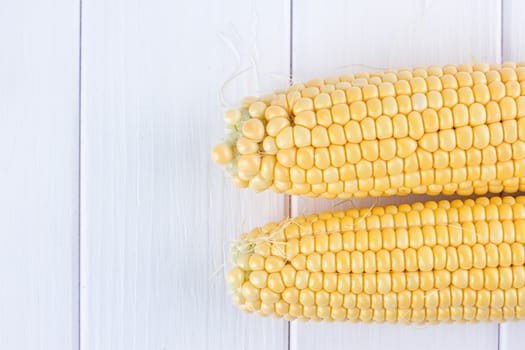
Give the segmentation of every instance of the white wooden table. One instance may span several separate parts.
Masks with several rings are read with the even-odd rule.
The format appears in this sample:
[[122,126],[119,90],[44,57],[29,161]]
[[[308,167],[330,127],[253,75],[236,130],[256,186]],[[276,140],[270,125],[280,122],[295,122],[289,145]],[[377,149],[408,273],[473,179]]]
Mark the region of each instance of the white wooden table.
[[[525,323],[423,326],[294,323],[242,314],[231,304],[224,281],[229,242],[245,230],[268,221],[332,208],[335,202],[302,199],[235,189],[209,158],[209,147],[221,138],[223,125],[221,111],[245,96],[261,94],[287,85],[291,74],[295,81],[377,67],[395,67],[436,64],[525,60],[525,2],[519,0],[363,1],[267,0],[237,1],[109,0],[0,1],[0,349],[100,350],[167,349],[404,349],[524,349]],[[370,205],[369,200],[344,205]]]

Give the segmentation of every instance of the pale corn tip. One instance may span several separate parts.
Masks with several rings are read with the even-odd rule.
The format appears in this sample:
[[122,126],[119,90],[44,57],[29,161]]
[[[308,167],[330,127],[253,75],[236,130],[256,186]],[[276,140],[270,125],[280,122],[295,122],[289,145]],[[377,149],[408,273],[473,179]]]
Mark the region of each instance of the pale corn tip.
[[226,144],[222,143],[214,146],[211,152],[211,157],[214,162],[218,164],[225,164],[229,162],[233,159],[233,154],[232,147]]
[[227,111],[224,113],[224,119],[226,123],[230,125],[234,125],[238,123],[241,119],[242,115],[240,111],[236,109],[232,109]]

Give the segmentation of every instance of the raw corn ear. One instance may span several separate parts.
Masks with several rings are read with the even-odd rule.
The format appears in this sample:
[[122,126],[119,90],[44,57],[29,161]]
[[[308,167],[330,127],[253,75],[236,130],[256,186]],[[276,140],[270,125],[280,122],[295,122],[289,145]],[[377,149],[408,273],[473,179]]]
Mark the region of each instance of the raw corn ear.
[[303,320],[421,323],[451,322],[502,321],[525,319],[525,196],[515,197],[501,197],[419,203],[408,205],[353,209],[289,219],[279,223],[272,223],[242,235],[233,247],[232,256],[234,266],[226,276],[235,303],[244,311],[261,315]]
[[226,140],[212,149],[212,158],[217,164],[224,164],[235,185],[261,191],[268,189],[276,192],[314,197],[339,198],[398,195],[414,193],[462,195],[525,191],[525,63],[507,63],[500,65],[479,64],[435,66],[350,75],[326,79],[313,80],[261,98],[246,98],[239,108],[225,112]]

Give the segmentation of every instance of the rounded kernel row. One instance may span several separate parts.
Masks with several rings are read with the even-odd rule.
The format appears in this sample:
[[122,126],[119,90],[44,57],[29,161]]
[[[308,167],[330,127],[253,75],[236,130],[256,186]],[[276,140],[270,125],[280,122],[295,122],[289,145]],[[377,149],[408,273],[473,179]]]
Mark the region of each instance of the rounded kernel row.
[[494,321],[499,322],[507,320],[525,320],[525,306],[494,308],[480,308],[472,306],[460,306],[425,308],[417,310],[407,309],[354,309],[348,310],[342,307],[320,306],[303,306],[299,304],[288,304],[283,301],[273,304],[265,304],[257,301],[247,303],[239,306],[244,312],[255,312],[261,316],[281,317],[287,320],[339,321],[362,322],[366,323],[373,322],[381,323],[385,322],[392,323],[417,324],[459,322],[481,322]]

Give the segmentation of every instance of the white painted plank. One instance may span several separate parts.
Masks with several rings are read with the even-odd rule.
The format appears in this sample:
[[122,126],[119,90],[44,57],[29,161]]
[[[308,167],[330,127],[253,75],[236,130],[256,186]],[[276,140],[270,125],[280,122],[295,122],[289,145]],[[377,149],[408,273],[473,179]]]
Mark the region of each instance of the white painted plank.
[[384,324],[333,324],[307,323],[297,328],[292,321],[290,338],[291,344],[291,349],[317,349],[321,348],[332,349],[428,349],[464,350],[469,349],[475,350],[480,349],[497,349],[497,328],[488,329],[484,324],[456,326],[451,324],[416,326],[411,326]]
[[[334,1],[329,4],[313,0],[294,2],[293,15],[293,66],[294,80],[299,81],[312,78],[373,69],[436,64],[476,62],[497,62],[500,58],[500,2],[495,0],[482,2],[449,0],[443,1],[393,1],[381,0],[362,2]],[[418,326],[336,323],[326,325],[315,323],[293,323],[291,325],[291,349],[314,349],[321,346],[332,349],[362,348],[367,349],[421,349],[496,349],[498,345],[498,324]],[[292,215],[338,209],[353,206],[367,206],[424,199],[421,195],[402,198],[372,199],[342,202],[299,198],[292,198]]]
[[503,24],[502,43],[503,61],[525,61],[525,23],[523,20],[523,16],[525,9],[525,2],[518,0],[503,0],[503,16],[502,14]]
[[366,1],[348,1],[338,0],[327,3],[314,0],[294,2],[293,54],[293,71],[296,82],[315,76],[323,76],[351,71],[368,71],[372,68],[398,68],[402,67],[435,64],[483,62],[497,62],[500,58],[501,31],[500,24],[500,0],[490,0],[481,2],[473,0],[456,1],[452,0],[438,1],[401,0],[397,1],[378,0]]
[[58,0],[51,2],[24,0],[20,1],[5,1],[0,3],[0,155],[0,280],[0,349],[46,349],[69,350],[77,347],[78,339],[78,102],[79,1]]
[[518,322],[514,322],[506,323],[501,324],[500,329],[500,343],[499,350],[522,350],[524,345],[525,339],[525,326],[523,321]]
[[84,2],[83,18],[82,135],[82,323],[81,340],[83,349],[286,349],[288,341],[287,322],[242,314],[233,306],[224,283],[224,266],[227,262],[228,243],[243,231],[271,220],[280,220],[285,214],[285,197],[234,189],[221,170],[209,160],[209,150],[222,136],[223,122],[218,94],[222,86],[234,73],[249,69],[224,87],[226,101],[238,102],[243,96],[287,85],[289,66],[289,4],[278,0],[242,2],[234,1],[177,2],[166,0],[130,2],[94,0]]
[[[503,54],[502,59],[505,61],[525,61],[525,23],[523,20],[523,15],[525,12],[525,2],[517,0],[503,0],[503,26],[502,41],[503,45],[502,50]],[[511,323],[505,323],[500,326],[500,345],[499,349],[504,350],[519,350],[523,349],[525,342],[525,322],[515,322]]]

